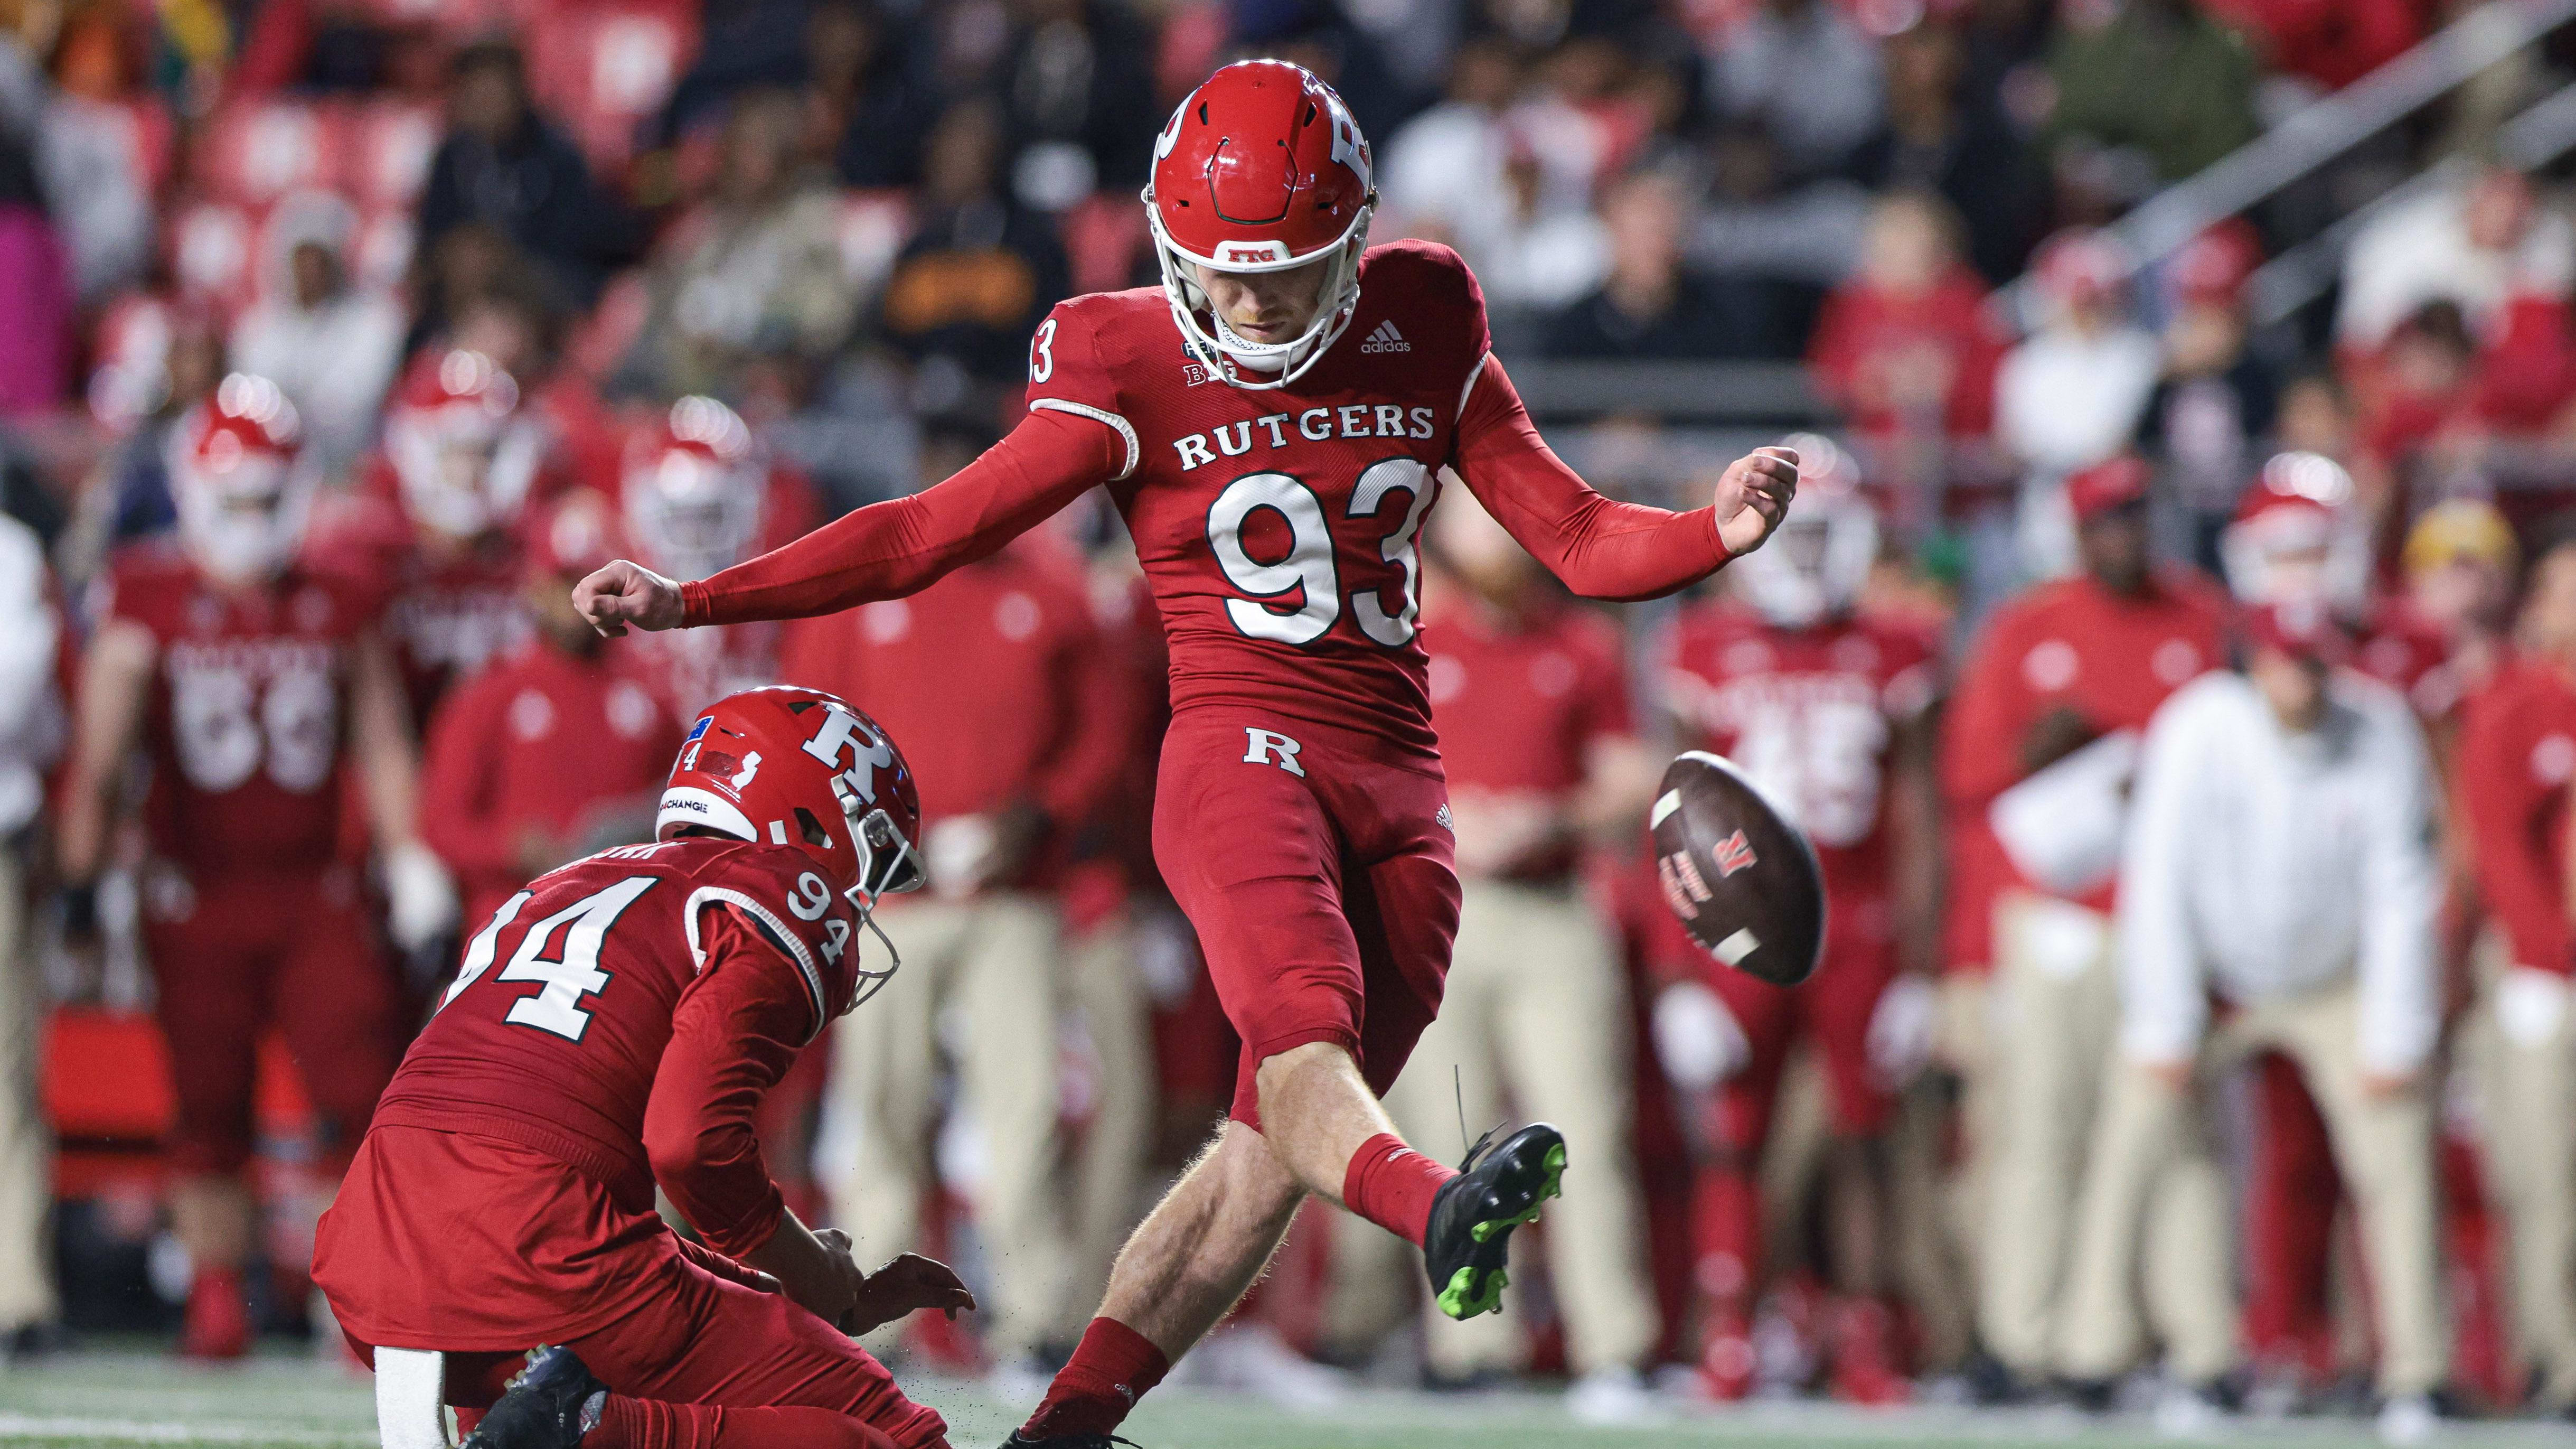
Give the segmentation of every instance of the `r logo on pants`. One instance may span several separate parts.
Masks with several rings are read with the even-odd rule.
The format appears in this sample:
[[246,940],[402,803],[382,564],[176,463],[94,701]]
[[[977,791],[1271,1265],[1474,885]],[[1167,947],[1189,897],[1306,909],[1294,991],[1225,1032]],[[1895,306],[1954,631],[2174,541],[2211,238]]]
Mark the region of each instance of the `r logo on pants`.
[[1307,775],[1297,760],[1302,748],[1300,743],[1285,734],[1256,727],[1246,727],[1247,751],[1242,762],[1256,764],[1273,763],[1288,773],[1303,778]]

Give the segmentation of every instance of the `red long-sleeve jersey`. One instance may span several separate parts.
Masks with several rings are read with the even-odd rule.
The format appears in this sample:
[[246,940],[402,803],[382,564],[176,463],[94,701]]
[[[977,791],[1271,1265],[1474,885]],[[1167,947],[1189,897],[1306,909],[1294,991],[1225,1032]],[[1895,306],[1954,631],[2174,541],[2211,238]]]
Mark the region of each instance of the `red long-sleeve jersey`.
[[2459,795],[2470,834],[2469,856],[2481,896],[2505,929],[2517,964],[2563,973],[2576,972],[2576,926],[2572,926],[2567,902],[2568,782],[2576,776],[2576,686],[2559,665],[2532,658],[2511,663],[2467,703],[2457,758]]
[[[1940,768],[1944,793],[1960,829],[1987,835],[1986,814],[1995,797],[2030,774],[2023,751],[2035,724],[2059,708],[2072,710],[2095,735],[2143,727],[2172,691],[2223,660],[2224,605],[2212,590],[2184,578],[2162,577],[2136,598],[2117,594],[2080,575],[2034,588],[1997,609],[1972,649],[1944,723]],[[1999,847],[1975,853],[1998,869],[1998,885],[2020,883],[2028,889]],[[2086,902],[2107,910],[2113,891],[2106,885]]]
[[[504,905],[469,944],[459,975],[382,1097],[372,1125],[420,1127],[487,1138],[532,1148],[607,1185],[620,1207],[648,1213],[657,1182],[715,1250],[737,1258],[764,1245],[778,1224],[782,1202],[760,1155],[752,1118],[760,1098],[806,1044],[853,1001],[862,934],[845,899],[827,889],[795,848],[693,838],[606,851],[543,876]],[[824,902],[809,921],[804,906]]]
[[1159,288],[1086,296],[1057,306],[1032,339],[1028,419],[974,464],[918,495],[859,510],[791,545],[682,589],[687,625],[820,614],[913,592],[983,556],[1103,482],[1128,523],[1170,642],[1173,707],[1234,706],[1377,737],[1417,755],[1437,750],[1418,628],[1418,534],[1445,472],[1453,470],[1516,538],[1580,595],[1624,600],[1661,596],[1703,578],[1727,561],[1712,509],[1680,513],[1616,502],[1590,489],[1544,445],[1490,349],[1481,292],[1467,267],[1446,247],[1407,241],[1368,252],[1355,316],[1327,356],[1294,384],[1269,391],[1233,387],[1188,355]]

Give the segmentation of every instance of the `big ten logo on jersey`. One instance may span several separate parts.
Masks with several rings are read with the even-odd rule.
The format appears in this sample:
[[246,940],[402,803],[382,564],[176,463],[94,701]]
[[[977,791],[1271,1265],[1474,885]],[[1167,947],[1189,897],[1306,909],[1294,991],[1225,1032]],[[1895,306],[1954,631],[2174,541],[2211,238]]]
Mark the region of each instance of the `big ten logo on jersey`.
[[1819,846],[1850,847],[1864,843],[1877,827],[1885,753],[1893,734],[1875,684],[1865,675],[1836,672],[1765,674],[1732,679],[1711,692],[1703,704],[1703,723],[1722,738],[1733,738],[1727,753]]
[[293,793],[312,793],[331,777],[340,730],[339,659],[335,645],[311,640],[267,639],[259,640],[180,640],[168,646],[164,668],[170,692],[172,732],[181,771],[192,786],[211,794],[245,785],[263,766],[273,783]]
[[1224,458],[1243,457],[1259,446],[1268,451],[1293,448],[1292,438],[1314,443],[1368,439],[1431,440],[1435,434],[1435,410],[1429,406],[1357,403],[1332,407],[1314,407],[1295,413],[1281,412],[1221,426],[1172,441],[1181,470],[1186,473]]

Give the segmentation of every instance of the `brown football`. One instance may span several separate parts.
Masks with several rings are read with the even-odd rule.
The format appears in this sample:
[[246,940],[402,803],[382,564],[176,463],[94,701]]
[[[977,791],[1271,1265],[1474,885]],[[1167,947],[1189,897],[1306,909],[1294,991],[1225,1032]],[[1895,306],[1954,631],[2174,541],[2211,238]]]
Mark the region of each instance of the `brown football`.
[[1811,843],[1730,760],[1696,750],[1677,757],[1664,774],[1650,814],[1658,877],[1665,899],[1695,942],[1724,964],[1775,985],[1793,986],[1809,978],[1819,963],[1826,921],[1826,897],[1820,867]]

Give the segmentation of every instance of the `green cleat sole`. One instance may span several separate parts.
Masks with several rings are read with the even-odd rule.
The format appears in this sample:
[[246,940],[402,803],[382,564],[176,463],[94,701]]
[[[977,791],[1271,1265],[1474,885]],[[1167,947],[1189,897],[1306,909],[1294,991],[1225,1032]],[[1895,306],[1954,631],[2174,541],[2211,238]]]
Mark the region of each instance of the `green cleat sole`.
[[1507,1272],[1493,1272],[1481,1285],[1477,1283],[1478,1273],[1474,1267],[1460,1267],[1438,1296],[1437,1303],[1443,1313],[1453,1319],[1462,1320],[1499,1310],[1502,1291],[1508,1284]]
[[1470,1230],[1477,1243],[1489,1242],[1496,1235],[1539,1220],[1542,1203],[1547,1199],[1561,1196],[1561,1180],[1566,1161],[1565,1148],[1560,1144],[1550,1149],[1542,1162],[1546,1175],[1543,1185],[1527,1211],[1513,1217],[1478,1223]]

